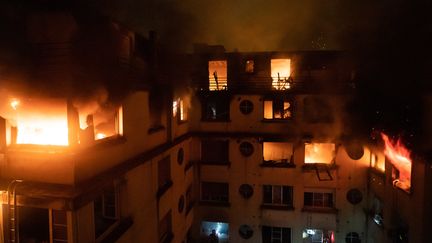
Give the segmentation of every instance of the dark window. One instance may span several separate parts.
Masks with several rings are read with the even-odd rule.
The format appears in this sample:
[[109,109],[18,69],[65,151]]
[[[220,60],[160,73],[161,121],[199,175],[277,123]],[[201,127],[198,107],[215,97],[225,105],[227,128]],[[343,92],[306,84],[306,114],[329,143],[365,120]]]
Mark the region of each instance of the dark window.
[[242,100],[239,105],[239,106],[241,113],[246,115],[251,113],[252,112],[254,107],[253,103],[249,100]]
[[171,184],[171,163],[169,155],[168,157],[167,157],[163,159],[158,162],[158,183],[159,189],[166,187],[167,187],[167,185]]
[[263,204],[291,206],[293,205],[293,188],[290,186],[268,185],[263,185]]
[[182,164],[184,160],[184,150],[183,148],[179,148],[177,155],[177,161],[179,165],[183,165]]
[[316,97],[308,97],[303,100],[304,110],[303,115],[304,121],[311,123],[329,123],[333,122],[333,111],[330,105],[329,104],[325,99]]
[[239,147],[239,149],[242,155],[246,157],[248,157],[253,154],[254,150],[254,148],[252,144],[248,142],[242,142]]
[[359,234],[355,232],[349,232],[346,236],[345,241],[346,239],[346,243],[361,243],[361,240]]
[[262,242],[265,243],[291,243],[291,229],[289,228],[278,227],[262,226]]
[[228,183],[205,182],[202,182],[201,185],[201,200],[204,201],[224,202],[228,202],[229,200],[229,187]]
[[225,164],[229,163],[229,141],[227,140],[202,140],[201,143],[201,161],[204,163]]
[[292,116],[292,101],[289,100],[284,98],[274,98],[270,100],[264,100],[264,119],[286,120],[289,120]]
[[207,99],[202,102],[202,106],[203,110],[202,115],[202,119],[208,121],[228,121],[229,119],[229,98],[227,97],[212,97]]
[[158,226],[159,234],[159,242],[162,243],[169,243],[172,237],[172,226],[171,211],[169,211],[160,221]]
[[318,207],[333,208],[333,193],[313,192],[305,192],[304,195],[304,206],[313,207]]
[[164,101],[163,96],[161,91],[157,90],[154,90],[150,92],[149,101],[149,106],[150,128],[154,129],[163,127],[162,122],[162,112],[164,109]]
[[113,224],[118,220],[117,198],[117,194],[114,184],[108,188],[106,188],[101,196],[95,199],[94,204],[94,211],[95,231],[96,239],[103,233]]

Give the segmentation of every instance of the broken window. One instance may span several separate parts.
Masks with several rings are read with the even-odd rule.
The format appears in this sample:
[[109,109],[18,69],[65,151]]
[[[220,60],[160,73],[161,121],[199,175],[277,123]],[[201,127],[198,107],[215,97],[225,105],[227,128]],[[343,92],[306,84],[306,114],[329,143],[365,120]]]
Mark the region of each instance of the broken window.
[[305,143],[305,163],[319,163],[330,164],[334,163],[335,153],[335,144],[333,143]]
[[229,162],[229,141],[227,140],[202,140],[201,143],[201,159],[202,163],[219,164],[228,164]]
[[273,98],[275,99],[268,100],[264,100],[264,119],[286,120],[290,119],[292,116],[292,103],[290,100],[283,98]]
[[293,148],[293,144],[292,143],[280,142],[264,142],[263,145],[263,155],[264,163],[292,163]]
[[293,187],[289,186],[271,185],[263,185],[263,204],[272,205],[288,206],[292,206],[293,204]]
[[202,104],[203,111],[202,112],[202,119],[208,121],[225,121],[229,120],[229,99],[226,97],[222,98],[212,97],[203,101]]
[[335,239],[334,231],[330,230],[316,229],[304,229],[302,234],[303,242],[304,243],[333,243],[335,242],[334,237]]
[[281,243],[291,243],[291,228],[278,227],[270,226],[262,226],[262,242],[265,243],[272,243],[276,242]]
[[272,83],[272,87],[277,90],[283,90],[290,89],[292,84],[291,73],[291,60],[289,59],[272,59],[271,62],[271,71]]
[[210,61],[208,62],[209,72],[209,90],[213,91],[218,90],[227,90],[227,61],[223,60],[219,60],[221,61]]
[[333,193],[331,192],[304,192],[304,206],[306,207],[319,208],[333,208],[334,206],[333,197]]
[[254,60],[247,60],[245,64],[245,72],[248,73],[253,73],[254,71]]
[[228,183],[208,182],[202,182],[201,185],[201,199],[202,201],[221,202],[228,202],[229,200],[229,187]]

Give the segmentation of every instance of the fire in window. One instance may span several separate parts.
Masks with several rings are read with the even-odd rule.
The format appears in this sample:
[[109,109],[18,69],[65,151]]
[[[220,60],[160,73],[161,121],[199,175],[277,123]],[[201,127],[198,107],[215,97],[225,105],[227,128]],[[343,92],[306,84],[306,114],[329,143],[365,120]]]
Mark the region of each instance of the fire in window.
[[271,71],[272,83],[272,87],[277,90],[283,90],[290,89],[292,85],[291,72],[291,60],[289,59],[272,59],[271,62]]
[[291,143],[277,142],[264,142],[263,145],[263,151],[264,163],[292,163],[293,148],[293,144]]
[[265,243],[271,243],[275,242],[284,243],[291,243],[291,228],[280,227],[268,226],[262,226],[262,242]]
[[388,136],[381,132],[381,136],[385,144],[385,148],[384,153],[391,163],[393,167],[392,176],[393,181],[393,185],[399,187],[399,188],[409,192],[411,185],[411,179],[412,161],[411,157],[410,152],[402,143],[399,138],[396,142],[391,140]]
[[173,101],[173,117],[175,117],[178,115],[179,115],[178,118],[179,121],[186,121],[187,119],[187,110],[185,101],[182,99],[179,98]]
[[293,187],[289,186],[271,185],[263,185],[263,204],[271,205],[288,206],[292,206],[293,204]]
[[247,60],[245,64],[245,72],[248,73],[253,73],[254,71],[254,60]]
[[371,153],[370,156],[370,162],[371,168],[373,168],[379,171],[384,173],[385,171],[385,165],[384,160],[380,160],[378,156],[374,153]]
[[223,60],[219,60],[221,61],[210,61],[208,62],[209,72],[209,90],[213,91],[218,90],[226,90],[227,88],[227,61]]
[[292,105],[290,100],[288,100],[281,98],[274,98],[276,99],[268,100],[264,100],[264,119],[289,120],[292,116]]
[[334,163],[335,153],[335,144],[333,143],[306,143],[305,146],[305,162],[306,164],[311,163],[319,163],[330,164]]
[[330,230],[316,229],[304,229],[302,234],[303,242],[304,243],[334,243],[335,241],[334,231]]

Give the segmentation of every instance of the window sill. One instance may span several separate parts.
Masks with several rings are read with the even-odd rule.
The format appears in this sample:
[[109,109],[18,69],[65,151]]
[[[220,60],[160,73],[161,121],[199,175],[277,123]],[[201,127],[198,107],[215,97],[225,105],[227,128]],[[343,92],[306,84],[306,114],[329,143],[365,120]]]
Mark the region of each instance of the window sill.
[[314,170],[325,168],[325,169],[336,170],[340,167],[334,163],[334,162],[329,164],[323,163],[309,163],[302,165],[302,170],[305,171],[316,171]]
[[148,134],[152,134],[157,132],[160,131],[165,130],[165,127],[162,125],[156,125],[158,126],[154,126],[148,129]]
[[229,202],[213,201],[200,201],[199,205],[200,204],[202,206],[208,206],[225,207],[230,207],[230,203]]
[[305,206],[302,208],[302,212],[322,213],[331,214],[337,214],[338,212],[339,211],[335,208],[317,207],[313,207]]
[[292,118],[287,118],[289,119],[262,119],[261,121],[265,123],[287,123],[292,121]]
[[169,181],[167,181],[164,185],[159,188],[156,195],[157,199],[158,199],[173,185],[173,183],[170,179]]
[[224,161],[222,162],[215,162],[201,161],[200,164],[205,165],[211,165],[222,166],[226,166],[230,167],[231,163],[229,162]]
[[192,161],[189,161],[185,166],[184,171],[185,173],[191,168],[195,165],[194,164]]
[[267,204],[263,204],[259,207],[261,207],[261,209],[267,209],[276,210],[293,211],[294,209],[295,208],[291,205],[277,205]]
[[296,168],[296,165],[294,163],[282,162],[274,162],[262,161],[264,162],[259,165],[262,167],[279,168]]

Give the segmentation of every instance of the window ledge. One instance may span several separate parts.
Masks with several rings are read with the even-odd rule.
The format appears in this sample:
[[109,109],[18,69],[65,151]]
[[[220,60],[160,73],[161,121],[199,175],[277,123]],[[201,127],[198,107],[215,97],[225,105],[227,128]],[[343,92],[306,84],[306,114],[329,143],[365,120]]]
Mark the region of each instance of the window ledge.
[[319,213],[336,214],[338,213],[338,210],[335,208],[317,207],[313,207],[305,206],[302,208],[302,212],[308,212]]
[[170,187],[171,189],[171,187],[173,184],[172,180],[167,181],[163,186],[161,186],[158,190],[156,196],[159,199]]
[[293,211],[295,208],[291,205],[279,205],[267,204],[263,204],[259,207],[261,207],[261,209],[265,209],[280,210]]
[[287,118],[289,119],[262,119],[261,121],[265,123],[285,123],[292,122],[293,119],[291,118]]
[[162,125],[155,125],[157,126],[152,126],[152,127],[148,129],[148,134],[152,134],[157,132],[160,131],[165,130],[165,127]]
[[294,163],[282,162],[272,162],[262,161],[264,162],[259,165],[262,167],[279,168],[296,168],[296,165]]
[[308,163],[303,165],[302,166],[302,170],[305,171],[315,171],[317,169],[323,169],[323,168],[332,170],[336,170],[340,167],[334,163],[329,164],[323,163]]
[[231,164],[230,162],[226,161],[217,162],[201,161],[200,164],[205,165],[209,165],[224,166],[228,166],[228,168]]
[[230,207],[231,204],[229,202],[213,201],[200,201],[200,203],[199,204],[203,206],[209,206],[226,207]]

